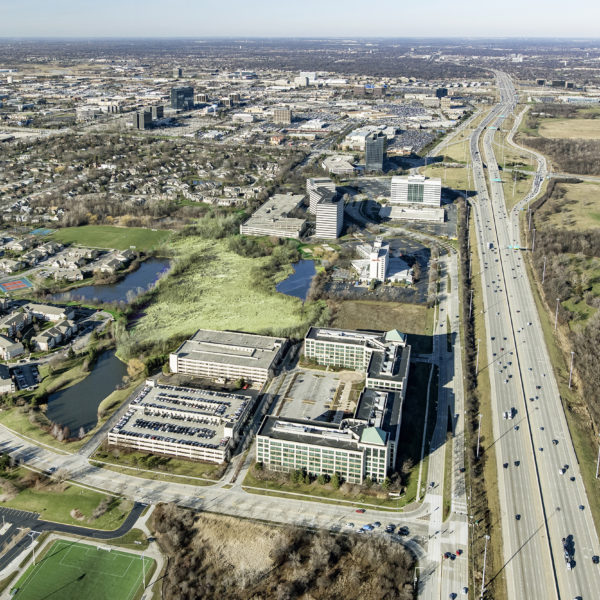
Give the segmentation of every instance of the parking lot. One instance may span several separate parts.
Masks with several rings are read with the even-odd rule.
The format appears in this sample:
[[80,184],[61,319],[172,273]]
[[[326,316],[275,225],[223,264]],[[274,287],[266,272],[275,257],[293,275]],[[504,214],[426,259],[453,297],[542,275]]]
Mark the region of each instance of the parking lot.
[[36,387],[39,383],[40,378],[37,364],[22,364],[11,368],[11,375],[14,375],[17,388],[20,390]]

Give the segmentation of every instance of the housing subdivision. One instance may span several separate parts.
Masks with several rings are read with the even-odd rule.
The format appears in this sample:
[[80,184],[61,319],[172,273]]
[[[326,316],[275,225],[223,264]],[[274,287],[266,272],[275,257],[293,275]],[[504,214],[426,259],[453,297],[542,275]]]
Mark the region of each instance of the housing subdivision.
[[281,359],[287,343],[286,339],[239,332],[204,330],[198,330],[194,336],[182,344],[169,358],[170,369],[172,373],[230,381],[241,379],[247,383],[259,387],[274,374],[275,367]]
[[[334,422],[323,420],[322,413],[306,418],[298,418],[289,414],[265,417],[257,435],[256,460],[271,470],[286,471],[302,469],[314,475],[338,475],[350,483],[363,483],[367,477],[380,483],[395,467],[410,360],[410,347],[406,343],[406,335],[396,330],[387,332],[373,331],[354,331],[311,327],[304,341],[304,357],[321,365],[341,367],[365,373],[365,385],[353,411],[346,411]],[[309,399],[314,405],[318,399]]]
[[109,445],[131,448],[140,451],[194,460],[221,463],[229,459],[232,451],[240,438],[240,433],[256,400],[256,392],[231,393],[161,384],[151,378],[130,404],[126,413],[108,433]]

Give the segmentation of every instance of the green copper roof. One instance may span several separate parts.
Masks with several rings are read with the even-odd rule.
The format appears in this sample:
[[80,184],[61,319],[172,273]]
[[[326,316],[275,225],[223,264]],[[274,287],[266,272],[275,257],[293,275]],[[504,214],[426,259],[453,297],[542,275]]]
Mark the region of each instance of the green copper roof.
[[386,445],[387,433],[381,429],[376,427],[367,427],[362,432],[361,439],[361,443],[373,444],[380,445]]
[[401,332],[396,329],[392,329],[394,330],[387,331],[385,336],[385,340],[389,342],[404,342],[406,338],[406,334]]

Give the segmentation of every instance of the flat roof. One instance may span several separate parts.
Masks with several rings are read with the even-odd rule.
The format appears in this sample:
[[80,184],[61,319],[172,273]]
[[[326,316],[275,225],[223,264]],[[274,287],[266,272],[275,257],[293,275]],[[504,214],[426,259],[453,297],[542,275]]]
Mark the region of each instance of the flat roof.
[[356,345],[364,345],[373,340],[382,341],[385,332],[372,330],[348,330],[332,328],[328,328],[310,327],[305,339],[311,339]]
[[232,364],[254,368],[269,369],[281,347],[285,342],[285,338],[278,338],[240,332],[205,330],[198,330],[194,336],[182,343],[175,353],[179,359],[184,359],[215,363]]
[[230,441],[229,433],[238,421],[245,418],[257,397],[251,393],[231,393],[159,384],[147,384],[132,401],[127,412],[109,432],[132,437],[163,440],[188,446],[205,447],[215,449],[226,449]]
[[242,225],[242,227],[280,227],[288,229],[295,228],[301,229],[305,222],[305,219],[289,217],[287,215],[304,201],[305,196],[302,194],[295,195],[291,194],[276,194],[271,197],[254,212]]
[[367,377],[391,381],[400,381],[406,375],[410,357],[410,347],[403,346],[401,352],[398,351],[400,347],[396,346],[388,349],[384,352],[374,352],[369,363],[367,373]]
[[338,424],[302,419],[267,416],[263,421],[257,435],[265,436],[278,440],[317,445],[326,447],[344,449],[358,452],[362,452],[358,445],[360,433],[349,428],[341,430]]

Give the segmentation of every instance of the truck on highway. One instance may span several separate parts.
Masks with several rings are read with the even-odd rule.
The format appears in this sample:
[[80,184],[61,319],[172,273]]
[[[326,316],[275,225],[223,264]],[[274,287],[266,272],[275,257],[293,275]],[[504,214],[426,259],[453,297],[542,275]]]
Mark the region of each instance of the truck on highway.
[[493,246],[493,242],[488,242],[488,249],[493,249],[494,245]]

